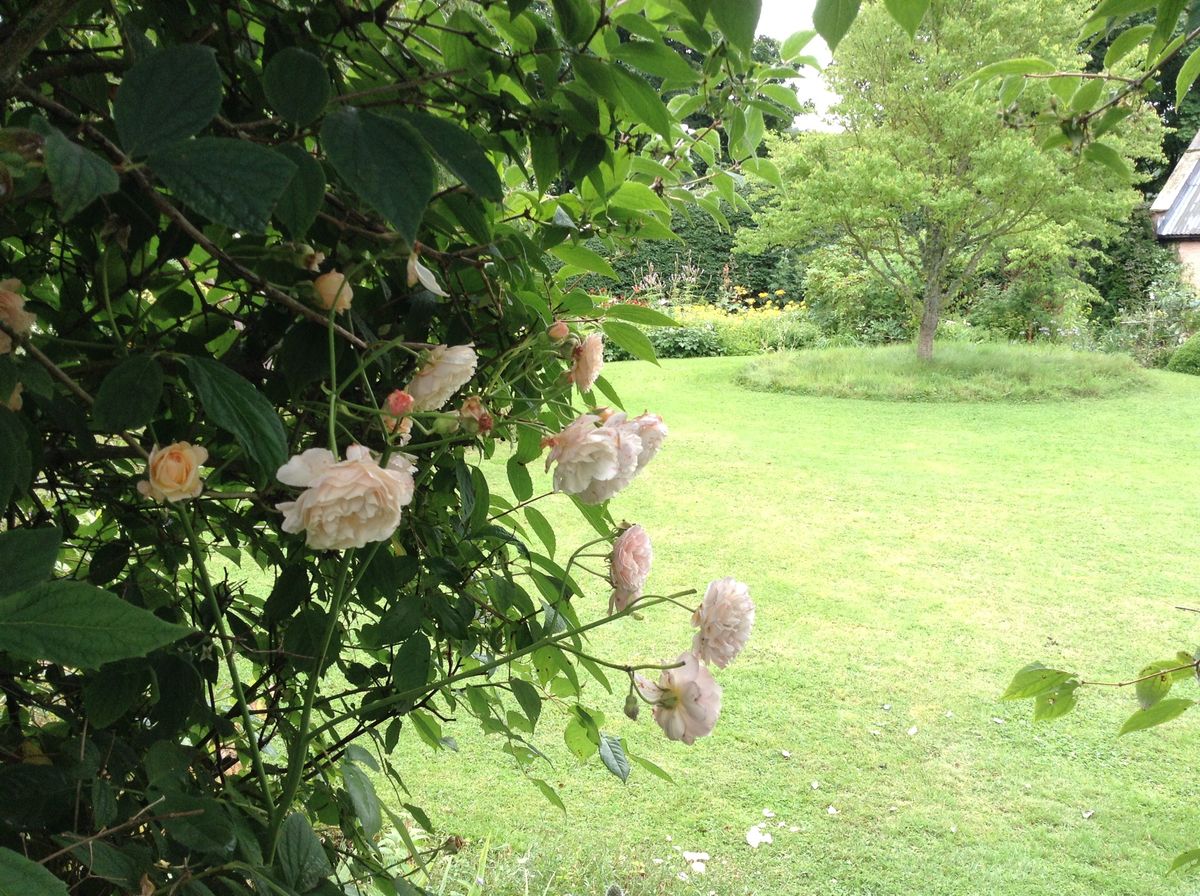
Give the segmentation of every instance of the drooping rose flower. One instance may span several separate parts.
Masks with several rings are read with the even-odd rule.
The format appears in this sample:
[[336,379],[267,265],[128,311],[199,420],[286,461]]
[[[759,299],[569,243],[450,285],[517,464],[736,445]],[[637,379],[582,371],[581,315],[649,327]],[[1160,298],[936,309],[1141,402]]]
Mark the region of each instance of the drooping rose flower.
[[339,550],[362,547],[369,543],[389,539],[400,523],[402,508],[411,502],[415,488],[412,474],[416,469],[407,455],[393,455],[386,467],[381,467],[368,449],[358,444],[347,448],[345,461],[339,461],[326,449],[310,449],[290,459],[276,474],[281,483],[304,489],[295,501],[278,503],[277,509],[284,513],[283,530],[290,533],[305,533],[307,546],[319,550]]
[[683,664],[676,668],[663,670],[658,682],[654,683],[641,676],[637,676],[637,686],[643,697],[654,704],[653,717],[669,739],[681,741],[691,746],[697,738],[711,734],[719,715],[722,691],[710,673],[691,652],[684,652],[676,661]]
[[460,425],[469,435],[490,433],[494,425],[494,419],[483,404],[479,396],[469,396],[463,403],[459,410]]
[[[29,336],[37,316],[24,310],[25,298],[21,293],[22,285],[20,281],[15,279],[0,280],[0,320],[9,328],[21,336]],[[13,350],[13,342],[8,333],[0,330],[0,354],[7,354]]]
[[18,382],[14,386],[13,390],[5,403],[6,408],[15,412],[21,410],[23,406],[23,401],[22,394],[24,385]]
[[472,344],[452,346],[438,345],[430,351],[424,363],[405,390],[414,398],[414,410],[440,410],[460,388],[470,381],[477,367],[478,359]]
[[147,468],[147,479],[137,482],[138,492],[159,502],[176,502],[197,497],[204,488],[198,469],[208,460],[208,453],[205,448],[185,442],[177,442],[161,448],[156,445],[151,452]]
[[573,362],[572,367],[568,374],[568,380],[574,383],[581,393],[588,391],[593,387],[603,365],[603,337],[597,333],[592,333],[584,339],[582,343],[576,346],[573,352]]
[[343,274],[337,271],[330,271],[317,277],[312,284],[317,303],[325,311],[333,310],[339,313],[344,313],[350,308],[353,297],[353,290]]
[[551,341],[558,343],[567,339],[570,334],[570,330],[568,325],[565,321],[559,320],[553,323],[547,330],[547,334]]
[[613,587],[609,605],[609,613],[622,612],[640,597],[650,571],[653,557],[650,539],[642,526],[636,524],[626,528],[614,542],[610,560],[610,581]]
[[409,255],[407,266],[407,286],[412,287],[419,283],[427,290],[435,295],[442,297],[448,297],[449,293],[443,289],[437,281],[432,271],[421,263],[419,259],[419,252],[415,250]]
[[703,601],[692,616],[692,624],[700,630],[694,635],[693,652],[705,662],[723,669],[734,659],[747,643],[755,616],[755,607],[746,585],[729,577],[710,582]]
[[668,435],[668,430],[663,421],[662,417],[656,414],[645,413],[631,420],[630,424],[635,427],[642,444],[638,459],[637,466],[639,471],[655,456]]
[[[643,425],[629,420],[624,413],[614,413],[605,409],[603,413],[583,415],[558,434],[543,440],[543,446],[551,446],[552,450],[546,460],[546,468],[557,461],[553,482],[556,491],[577,496],[583,503],[596,504],[609,499],[628,485],[641,468],[640,458],[646,453],[640,434]],[[665,427],[652,427],[648,430],[653,439],[665,434]]]

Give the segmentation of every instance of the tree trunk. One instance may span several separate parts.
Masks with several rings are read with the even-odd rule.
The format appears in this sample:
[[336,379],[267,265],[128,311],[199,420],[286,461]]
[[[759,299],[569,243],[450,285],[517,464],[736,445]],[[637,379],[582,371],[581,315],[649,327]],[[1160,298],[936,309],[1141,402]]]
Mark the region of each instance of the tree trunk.
[[939,290],[934,285],[928,285],[925,292],[922,316],[918,335],[917,350],[918,357],[923,360],[932,360],[934,340],[940,316],[942,298]]

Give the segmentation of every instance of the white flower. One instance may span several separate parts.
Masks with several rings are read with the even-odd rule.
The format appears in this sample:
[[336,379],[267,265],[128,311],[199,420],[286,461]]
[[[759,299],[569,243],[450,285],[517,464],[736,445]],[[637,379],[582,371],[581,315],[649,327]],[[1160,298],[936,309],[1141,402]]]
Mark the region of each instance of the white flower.
[[[642,458],[651,458],[667,432],[660,419],[653,415],[644,415],[631,422],[624,413],[584,414],[561,432],[544,440],[543,445],[553,447],[546,461],[546,470],[557,461],[553,479],[555,491],[577,496],[583,503],[596,504],[609,499],[628,485],[645,464]],[[653,451],[647,452],[641,434],[644,430],[655,444]]]
[[635,427],[642,444],[638,459],[638,467],[639,471],[655,456],[669,433],[660,415],[645,413],[630,421],[631,426]]
[[678,659],[682,666],[663,670],[658,683],[652,683],[639,675],[637,685],[644,698],[654,704],[653,717],[669,739],[682,741],[691,746],[696,738],[711,734],[719,715],[721,700],[721,689],[709,672],[691,652],[685,652]]
[[177,442],[161,448],[157,446],[151,451],[147,466],[147,479],[137,482],[138,492],[159,502],[174,502],[197,497],[204,487],[198,470],[208,459],[207,449],[184,442]]
[[580,392],[587,392],[593,387],[603,365],[603,337],[598,333],[592,333],[573,349],[573,362],[572,367],[568,374],[568,380],[574,383]]
[[641,525],[631,525],[615,540],[610,558],[610,581],[613,586],[609,607],[609,613],[621,612],[640,597],[650,570],[653,558],[650,539]]
[[699,630],[694,637],[693,651],[701,660],[724,669],[746,645],[755,617],[755,608],[746,585],[729,577],[710,582],[703,601],[693,615],[692,622]]
[[424,411],[437,410],[443,407],[455,393],[471,379],[475,372],[478,360],[472,344],[453,346],[438,345],[430,351],[424,363],[405,390],[414,398],[414,410]]
[[419,259],[419,253],[414,250],[409,256],[407,264],[407,286],[412,287],[419,283],[427,290],[435,295],[442,297],[448,297],[449,293],[444,290],[438,283],[432,271],[422,264]]
[[416,469],[407,455],[393,455],[387,467],[381,467],[364,446],[354,445],[346,450],[346,460],[336,462],[331,452],[324,449],[310,449],[290,459],[277,473],[277,478],[285,484],[305,489],[295,501],[279,503],[276,508],[285,514],[282,528],[289,533],[305,532],[307,545],[317,550],[353,548],[388,539],[399,525],[402,507],[410,503],[414,493],[413,473]]
[[[25,299],[21,293],[22,285],[20,281],[15,279],[0,280],[0,320],[10,329],[21,336],[29,336],[37,316],[24,310]],[[12,339],[6,332],[0,331],[0,354],[5,354],[11,351],[13,347]]]
[[618,467],[616,475],[606,479],[595,479],[576,494],[580,500],[588,504],[597,504],[610,499],[630,484],[640,469],[638,459],[642,450],[642,443],[635,426],[630,425],[623,413],[608,415],[597,431],[614,446]]

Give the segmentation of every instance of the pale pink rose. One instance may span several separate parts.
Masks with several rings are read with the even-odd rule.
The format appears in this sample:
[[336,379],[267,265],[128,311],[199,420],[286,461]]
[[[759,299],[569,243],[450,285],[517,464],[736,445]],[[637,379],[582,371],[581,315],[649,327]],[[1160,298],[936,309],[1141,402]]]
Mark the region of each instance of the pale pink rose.
[[418,252],[414,250],[409,256],[407,264],[407,286],[412,287],[419,283],[424,288],[435,295],[442,297],[448,297],[449,293],[443,289],[437,281],[433,272],[420,262]]
[[693,614],[692,624],[699,629],[694,638],[692,651],[706,663],[725,668],[739,653],[747,643],[755,617],[755,608],[746,585],[729,577],[710,582],[702,603]]
[[564,321],[558,320],[547,329],[547,333],[552,342],[562,342],[566,340],[570,334],[570,330],[568,324]]
[[350,308],[353,297],[353,290],[342,273],[335,271],[331,271],[317,277],[313,282],[313,289],[318,305],[326,311],[333,310],[339,313],[344,313]]
[[421,368],[405,390],[414,398],[414,409],[427,411],[441,409],[457,391],[469,382],[476,370],[478,359],[472,344],[453,346],[438,345],[431,350]]
[[191,445],[187,442],[177,442],[161,448],[155,446],[150,454],[147,467],[147,479],[137,482],[138,492],[159,502],[176,502],[197,497],[204,487],[198,469],[209,459],[206,448]]
[[668,434],[668,430],[663,421],[662,417],[656,414],[645,413],[629,421],[631,425],[635,427],[642,444],[637,463],[639,471],[655,456]]
[[21,410],[23,406],[23,397],[22,399],[23,385],[20,383],[16,383],[12,392],[5,403],[6,408],[15,412]]
[[385,401],[385,409],[388,414],[395,417],[401,417],[411,412],[413,409],[415,402],[414,398],[408,393],[402,390],[397,389],[392,391],[387,397]]
[[568,374],[568,380],[574,383],[581,393],[588,391],[593,387],[603,365],[603,337],[597,333],[592,333],[580,344],[575,347],[573,353],[573,365]]
[[594,414],[583,415],[558,434],[543,440],[543,445],[553,448],[546,461],[546,468],[557,462],[553,482],[556,491],[577,496],[583,503],[596,504],[608,500],[628,485],[643,466],[642,458],[654,455],[646,452],[640,433],[645,430],[650,438],[660,443],[665,431],[660,419],[649,414],[630,422],[625,413],[615,413],[604,409]]
[[478,396],[470,396],[464,402],[459,411],[460,422],[464,430],[469,434],[489,434],[494,427],[494,420]]
[[577,494],[580,500],[588,504],[597,504],[610,499],[630,484],[639,470],[638,459],[643,448],[636,428],[629,423],[624,413],[606,413],[599,429],[614,445],[617,453],[618,471],[615,476],[605,479],[597,478]]
[[[0,280],[0,320],[9,328],[21,336],[27,336],[31,333],[33,325],[36,321],[36,316],[24,310],[25,300],[21,293],[22,285],[20,281],[15,279]],[[8,333],[0,330],[0,354],[9,353],[13,348],[13,342]]]
[[636,524],[626,528],[614,542],[610,560],[610,581],[613,586],[609,607],[610,613],[622,612],[640,597],[650,571],[653,557],[650,539],[642,526]]
[[393,455],[386,467],[381,467],[368,449],[358,444],[347,448],[345,460],[337,462],[326,449],[310,449],[290,459],[277,473],[277,478],[285,484],[305,488],[296,501],[278,503],[277,509],[284,513],[283,530],[293,534],[304,532],[308,546],[318,550],[339,550],[362,547],[371,542],[384,541],[393,534],[400,523],[402,508],[412,502],[415,486],[412,474],[416,469],[407,455]]
[[678,657],[681,667],[663,670],[659,682],[653,683],[641,676],[637,676],[637,686],[643,697],[654,704],[653,717],[669,739],[681,741],[691,746],[696,738],[710,734],[714,728],[720,711],[721,689],[710,673],[691,652],[685,652]]

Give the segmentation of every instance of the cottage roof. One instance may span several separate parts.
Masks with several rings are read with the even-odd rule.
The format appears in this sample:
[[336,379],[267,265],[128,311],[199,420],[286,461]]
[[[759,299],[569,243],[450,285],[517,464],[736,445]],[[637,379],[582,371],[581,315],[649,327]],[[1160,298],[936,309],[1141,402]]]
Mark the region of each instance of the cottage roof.
[[1160,238],[1167,239],[1190,237],[1200,237],[1200,132],[1198,132],[1172,172],[1166,184],[1150,208],[1151,216],[1157,220],[1156,233]]

